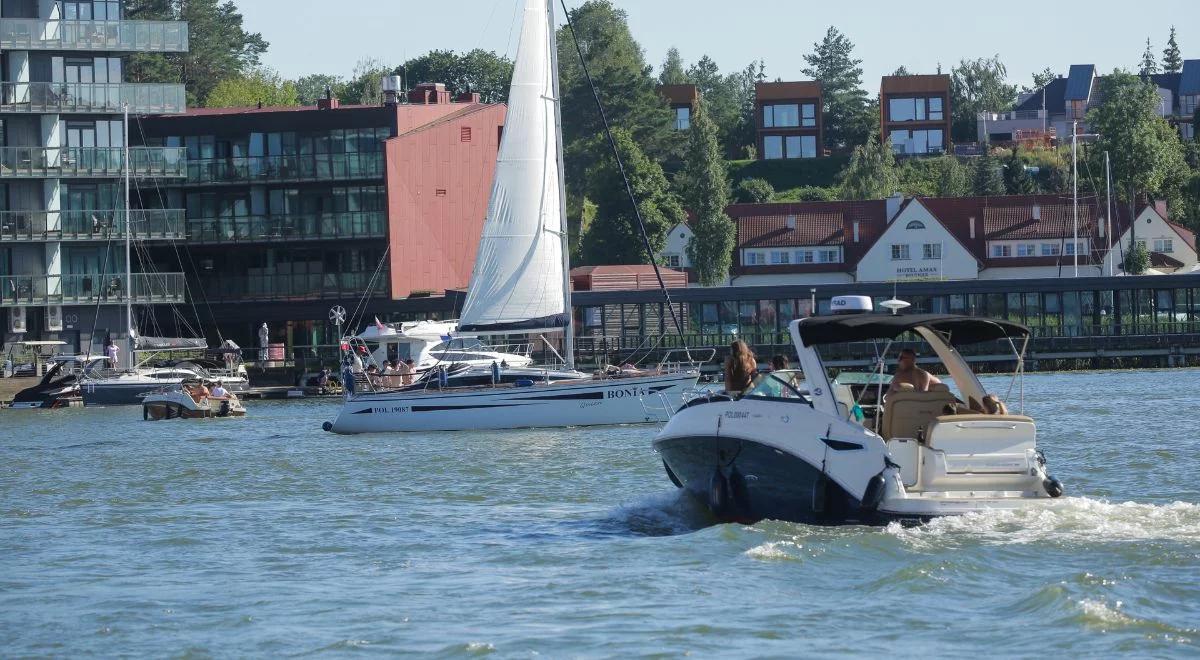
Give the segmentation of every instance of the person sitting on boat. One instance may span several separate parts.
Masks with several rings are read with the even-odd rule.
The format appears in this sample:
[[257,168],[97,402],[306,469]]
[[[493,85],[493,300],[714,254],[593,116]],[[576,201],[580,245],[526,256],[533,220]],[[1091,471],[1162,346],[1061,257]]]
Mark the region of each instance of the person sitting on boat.
[[381,377],[379,369],[375,364],[371,364],[366,369],[366,373],[368,380],[372,386],[379,386],[381,382]]
[[414,360],[410,358],[405,360],[400,364],[399,371],[403,385],[411,385],[413,382],[413,376],[416,372]]
[[209,399],[226,400],[232,398],[230,393],[223,385],[223,381],[218,380],[212,390]]
[[917,354],[913,349],[902,349],[899,355],[897,369],[888,390],[888,395],[898,391],[903,384],[910,384],[915,392],[928,392],[931,386],[942,383],[940,379],[916,365]]
[[724,375],[725,391],[730,394],[740,395],[752,386],[757,368],[757,360],[754,353],[744,341],[736,340],[731,345],[731,352],[724,365]]
[[210,396],[210,391],[204,382],[200,381],[190,388],[189,393],[197,404],[203,403],[204,400]]

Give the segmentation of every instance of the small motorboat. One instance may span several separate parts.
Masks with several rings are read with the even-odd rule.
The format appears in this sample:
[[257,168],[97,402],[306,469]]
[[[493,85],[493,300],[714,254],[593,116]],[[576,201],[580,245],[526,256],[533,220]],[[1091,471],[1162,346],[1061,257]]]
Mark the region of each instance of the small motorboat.
[[54,409],[78,406],[82,406],[83,402],[78,381],[82,371],[81,364],[85,364],[90,360],[74,356],[56,356],[51,359],[53,363],[39,383],[16,393],[10,407],[14,409]]
[[143,419],[150,420],[208,418],[245,417],[246,409],[234,393],[229,393],[228,398],[197,397],[192,389],[200,384],[194,381],[148,393],[143,399]]
[[[941,314],[873,314],[870,298],[849,296],[834,308],[862,310],[857,313],[794,320],[789,326],[802,369],[765,374],[745,394],[710,393],[692,399],[675,413],[653,442],[673,483],[702,501],[719,521],[750,522],[766,519],[822,524],[880,524],[892,521],[922,521],[942,516],[1047,505],[1064,493],[1062,484],[1048,474],[1045,457],[1037,446],[1035,420],[1022,414],[1010,414],[999,397],[988,393],[956,346],[1000,344],[1012,348],[1017,368],[1010,394],[1022,379],[1029,328],[1008,321]],[[958,395],[946,384],[931,383],[921,392],[905,382],[888,397],[883,368],[888,351],[898,341],[930,347],[952,379]],[[879,354],[877,377],[847,387],[830,379],[817,349],[823,345],[875,341]],[[864,420],[861,395],[872,389],[880,413]],[[848,400],[847,391],[857,394],[859,401]],[[1023,408],[1022,384],[1017,392]]]

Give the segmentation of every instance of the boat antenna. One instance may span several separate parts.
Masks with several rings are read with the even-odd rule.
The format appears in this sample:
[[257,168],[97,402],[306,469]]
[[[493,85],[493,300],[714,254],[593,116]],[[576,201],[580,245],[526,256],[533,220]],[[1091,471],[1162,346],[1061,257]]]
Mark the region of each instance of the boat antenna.
[[[652,266],[674,325],[680,337],[684,336],[683,328],[668,291],[650,241],[637,201],[635,197],[597,89],[588,67],[569,11],[564,0],[560,0],[568,27],[585,77],[592,93],[604,130],[608,142],[623,182],[637,222],[641,239],[649,261]],[[684,347],[690,362],[692,357],[685,343]]]

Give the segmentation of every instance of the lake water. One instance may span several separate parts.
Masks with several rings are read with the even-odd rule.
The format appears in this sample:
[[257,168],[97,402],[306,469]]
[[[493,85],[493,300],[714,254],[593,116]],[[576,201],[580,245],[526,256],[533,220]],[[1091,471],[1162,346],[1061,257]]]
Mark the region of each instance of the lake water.
[[[709,526],[698,508],[676,493],[650,446],[654,427],[340,437],[320,431],[335,402],[250,402],[248,419],[142,422],[139,408],[0,413],[0,655],[222,656],[420,652],[448,656],[609,656],[692,653],[703,656],[882,654],[905,657],[983,652],[1003,656],[1108,655],[1196,656],[1200,651],[1200,370],[1033,375],[1026,380],[1027,410],[1039,419],[1041,445],[1071,498],[1056,510],[946,518],[918,528],[820,528],[781,523]],[[992,389],[1006,390],[1006,378],[988,378]]]

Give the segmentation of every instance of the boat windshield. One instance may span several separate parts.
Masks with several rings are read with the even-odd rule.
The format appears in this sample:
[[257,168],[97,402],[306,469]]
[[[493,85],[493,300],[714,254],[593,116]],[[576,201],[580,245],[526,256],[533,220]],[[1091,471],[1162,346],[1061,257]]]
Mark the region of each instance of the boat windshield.
[[802,372],[798,370],[779,370],[760,375],[753,386],[744,394],[743,398],[793,399],[799,402],[810,402],[803,389],[804,377]]

